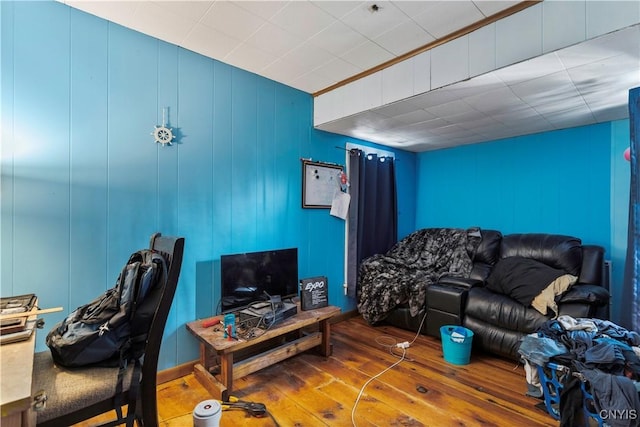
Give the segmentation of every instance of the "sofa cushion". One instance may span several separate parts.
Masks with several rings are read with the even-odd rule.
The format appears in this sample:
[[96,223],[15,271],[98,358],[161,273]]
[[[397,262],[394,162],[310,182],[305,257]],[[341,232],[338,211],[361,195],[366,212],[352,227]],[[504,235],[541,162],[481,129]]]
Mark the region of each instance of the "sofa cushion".
[[594,305],[606,305],[609,303],[610,295],[608,291],[601,286],[595,285],[589,285],[579,284],[581,285],[572,287],[567,293],[563,294],[559,302],[562,304],[572,303]]
[[536,260],[552,267],[564,270],[567,273],[578,276],[582,265],[582,249],[581,240],[577,238],[569,236],[549,234],[541,234],[531,233],[529,234],[512,234],[503,236],[500,250],[501,258],[505,258],[517,256]]
[[481,230],[482,240],[478,246],[473,258],[474,262],[479,262],[490,265],[494,265],[498,261],[500,246],[502,238],[502,234],[498,231],[494,230]]
[[[503,294],[496,293],[484,287],[476,287],[469,290],[465,310],[465,317],[471,317],[479,319],[495,328],[520,332],[521,333],[531,333],[536,331],[548,318],[531,307],[526,306]],[[477,331],[470,327],[476,333]]]
[[536,296],[537,296],[555,280],[566,273],[565,271],[551,267],[543,263],[532,259],[520,257],[510,257],[501,259],[495,266],[487,281],[487,288],[497,293],[507,295],[524,305],[528,307]]
[[493,230],[481,230],[482,239],[473,257],[473,268],[469,276],[472,279],[484,282],[490,274],[491,270],[498,260],[500,253],[499,253],[502,235],[499,231]]

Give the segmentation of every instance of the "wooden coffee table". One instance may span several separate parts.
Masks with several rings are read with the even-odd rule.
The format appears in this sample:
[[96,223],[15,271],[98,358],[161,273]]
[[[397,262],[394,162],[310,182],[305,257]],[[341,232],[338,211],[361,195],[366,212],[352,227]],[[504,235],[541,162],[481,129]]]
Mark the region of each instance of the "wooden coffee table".
[[[340,313],[340,308],[335,306],[329,306],[318,309],[303,311],[298,308],[297,314],[273,326],[255,338],[231,340],[224,338],[224,333],[220,327],[203,327],[203,319],[187,323],[186,328],[200,341],[200,362],[194,366],[194,375],[199,381],[216,399],[227,400],[233,388],[233,381],[312,348],[319,347],[319,353],[325,357],[331,355],[330,334],[330,318]],[[259,344],[297,332],[297,338],[262,349]],[[245,359],[234,362],[234,354],[242,351],[246,353],[256,349],[260,352]],[[302,331],[303,328],[312,327],[318,325],[317,331]],[[218,378],[212,372],[219,369]]]

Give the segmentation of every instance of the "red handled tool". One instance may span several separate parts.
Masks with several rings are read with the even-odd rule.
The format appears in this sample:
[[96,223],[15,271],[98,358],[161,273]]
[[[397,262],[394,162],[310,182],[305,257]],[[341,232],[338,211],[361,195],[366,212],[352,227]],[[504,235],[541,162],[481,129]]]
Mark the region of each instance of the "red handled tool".
[[216,317],[217,318],[213,318],[205,320],[202,323],[202,327],[205,328],[213,326],[221,323],[221,319]]
[[233,335],[232,337],[233,325],[229,324],[230,325],[226,325],[227,336],[227,340],[231,341],[232,340],[234,339]]

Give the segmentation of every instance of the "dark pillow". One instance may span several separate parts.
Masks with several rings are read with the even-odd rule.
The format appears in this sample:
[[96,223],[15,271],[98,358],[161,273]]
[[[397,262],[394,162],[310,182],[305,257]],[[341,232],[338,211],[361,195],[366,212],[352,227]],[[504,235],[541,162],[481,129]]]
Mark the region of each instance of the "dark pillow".
[[508,257],[500,260],[494,267],[490,275],[487,279],[487,288],[495,292],[507,295],[524,305],[529,306],[535,297],[550,284],[556,279],[566,273],[565,271],[551,267],[543,263],[529,258],[519,257]]

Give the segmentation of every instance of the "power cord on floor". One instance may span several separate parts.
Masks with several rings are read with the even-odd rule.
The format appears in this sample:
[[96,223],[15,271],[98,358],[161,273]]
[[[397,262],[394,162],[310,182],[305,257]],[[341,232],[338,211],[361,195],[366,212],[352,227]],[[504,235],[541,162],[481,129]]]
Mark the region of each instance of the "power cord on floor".
[[425,307],[425,312],[418,328],[416,334],[413,339],[410,343],[411,346],[416,340],[420,334],[420,330],[421,331],[427,316],[427,311]]
[[376,375],[372,377],[364,384],[359,393],[354,404],[352,411],[351,417],[352,423],[354,427],[356,426],[355,419],[355,414],[356,408],[363,393],[368,384],[372,381],[399,364],[403,361],[406,354],[406,348],[402,347],[403,353],[402,357],[397,361]]
[[[352,409],[351,418],[353,426],[356,427],[355,416],[355,411],[360,399],[361,398],[366,387],[374,380],[401,363],[406,359],[407,350],[415,342],[421,331],[427,314],[425,309],[425,313],[421,321],[418,329],[414,337],[411,342],[406,341],[402,342],[398,342],[392,337],[384,335],[376,338],[376,343],[384,347],[389,347],[390,353],[395,356],[400,357],[400,359],[385,369],[369,379],[362,387],[355,401]],[[381,342],[383,338],[388,338],[394,342],[385,344]],[[394,349],[402,349],[402,355],[395,354]]]

